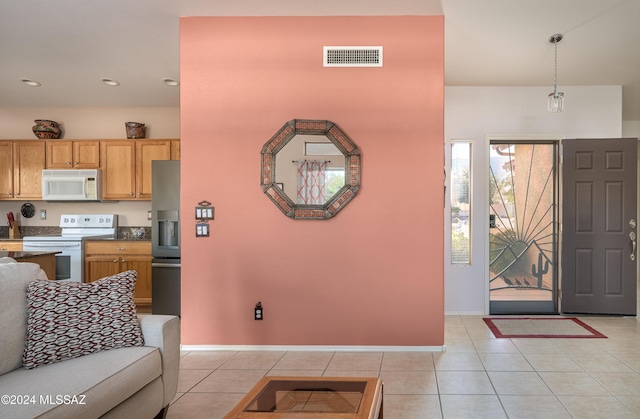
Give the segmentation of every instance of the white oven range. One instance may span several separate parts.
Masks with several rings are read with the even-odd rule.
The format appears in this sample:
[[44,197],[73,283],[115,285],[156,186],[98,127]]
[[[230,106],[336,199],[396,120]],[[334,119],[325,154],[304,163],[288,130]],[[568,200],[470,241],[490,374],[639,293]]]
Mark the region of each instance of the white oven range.
[[60,220],[61,234],[54,236],[24,236],[23,241],[23,251],[42,252],[46,251],[61,252],[56,254],[56,274],[55,280],[66,282],[83,282],[84,239],[93,238],[116,238],[118,222],[118,217],[114,214],[62,214]]

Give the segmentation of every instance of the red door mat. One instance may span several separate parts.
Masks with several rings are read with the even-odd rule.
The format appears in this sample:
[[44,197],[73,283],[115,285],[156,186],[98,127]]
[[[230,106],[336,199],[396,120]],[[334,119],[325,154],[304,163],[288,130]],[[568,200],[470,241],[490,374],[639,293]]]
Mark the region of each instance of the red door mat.
[[564,317],[562,318],[483,318],[483,319],[496,338],[606,338],[606,336],[576,318]]

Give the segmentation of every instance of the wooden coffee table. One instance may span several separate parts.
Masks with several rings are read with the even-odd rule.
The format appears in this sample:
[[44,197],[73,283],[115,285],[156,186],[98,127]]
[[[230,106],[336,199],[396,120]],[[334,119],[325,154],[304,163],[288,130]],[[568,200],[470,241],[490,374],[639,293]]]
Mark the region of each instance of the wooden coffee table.
[[260,380],[246,396],[224,417],[227,419],[383,419],[382,405],[383,388],[381,380],[377,378],[351,377],[293,377],[267,376]]

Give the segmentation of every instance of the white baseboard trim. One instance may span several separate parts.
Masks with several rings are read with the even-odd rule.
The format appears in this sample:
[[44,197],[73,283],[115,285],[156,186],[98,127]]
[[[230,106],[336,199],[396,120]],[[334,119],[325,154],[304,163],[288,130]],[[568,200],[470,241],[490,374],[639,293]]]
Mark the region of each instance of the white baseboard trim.
[[324,351],[339,352],[446,352],[446,345],[440,346],[359,346],[341,345],[335,346],[313,345],[181,345],[181,351],[187,352],[194,351],[316,351],[320,352]]
[[466,315],[473,316],[483,316],[487,314],[481,311],[445,311],[445,316],[448,315],[458,315],[462,316]]

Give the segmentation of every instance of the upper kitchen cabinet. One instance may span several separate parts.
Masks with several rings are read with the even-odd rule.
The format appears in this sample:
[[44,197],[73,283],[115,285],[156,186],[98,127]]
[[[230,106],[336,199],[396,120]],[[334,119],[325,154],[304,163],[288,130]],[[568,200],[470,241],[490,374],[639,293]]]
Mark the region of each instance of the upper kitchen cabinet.
[[13,151],[12,141],[0,141],[0,199],[9,199],[13,197],[13,163],[12,149]]
[[178,140],[171,140],[171,160],[180,160],[180,141]]
[[131,141],[101,141],[100,145],[103,200],[151,200],[152,193],[151,188],[151,161],[156,160],[172,160],[172,140],[133,140]]
[[23,200],[28,199],[42,199],[42,171],[45,167],[45,141],[14,141],[13,151],[14,179],[14,198]]
[[171,141],[157,140],[148,140],[150,141],[136,142],[136,178],[137,194],[139,199],[147,200],[151,200],[152,194],[152,160],[171,160]]
[[135,143],[132,141],[124,141],[101,141],[100,146],[100,154],[102,173],[102,195],[103,200],[127,200],[136,199],[135,192]]
[[100,141],[46,141],[46,165],[47,169],[96,169],[100,167]]
[[0,179],[0,199],[11,199],[18,200],[37,199],[42,199],[41,178],[42,171],[45,167],[45,141],[0,141],[0,162],[2,166],[0,170],[3,175]]

